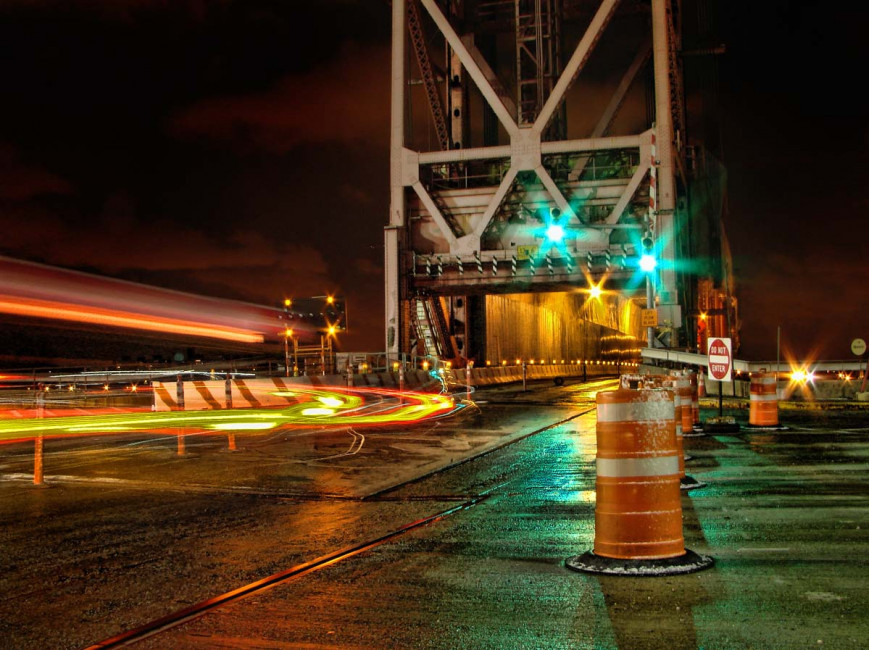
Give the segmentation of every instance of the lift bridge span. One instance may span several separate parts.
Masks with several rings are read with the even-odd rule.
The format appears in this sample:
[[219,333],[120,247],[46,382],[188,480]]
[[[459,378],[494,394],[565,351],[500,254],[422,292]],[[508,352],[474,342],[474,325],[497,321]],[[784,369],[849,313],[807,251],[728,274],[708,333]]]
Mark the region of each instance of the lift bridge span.
[[[477,363],[540,357],[564,359],[595,358],[604,352],[601,340],[662,341],[672,347],[701,348],[705,334],[736,336],[738,325],[721,220],[726,204],[717,142],[703,143],[714,121],[714,21],[708,20],[710,0],[597,1],[547,0],[393,0],[390,213],[385,233],[386,349],[390,355],[424,354]],[[637,264],[644,252],[656,256],[657,268],[646,275]],[[647,330],[642,324],[642,308],[653,308],[658,326]],[[686,97],[690,93],[703,115],[686,115]]]

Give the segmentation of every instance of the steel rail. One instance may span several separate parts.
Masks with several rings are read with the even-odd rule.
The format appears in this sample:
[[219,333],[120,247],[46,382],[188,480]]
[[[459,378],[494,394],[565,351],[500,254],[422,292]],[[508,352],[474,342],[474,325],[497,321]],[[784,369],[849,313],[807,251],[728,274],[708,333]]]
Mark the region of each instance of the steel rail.
[[123,647],[161,633],[202,616],[225,605],[265,591],[283,583],[327,567],[338,562],[370,550],[417,529],[431,524],[477,504],[488,498],[491,494],[483,494],[471,498],[455,506],[404,525],[382,536],[328,554],[307,562],[302,563],[262,579],[172,613],[133,629],[87,647],[85,650],[99,650]]

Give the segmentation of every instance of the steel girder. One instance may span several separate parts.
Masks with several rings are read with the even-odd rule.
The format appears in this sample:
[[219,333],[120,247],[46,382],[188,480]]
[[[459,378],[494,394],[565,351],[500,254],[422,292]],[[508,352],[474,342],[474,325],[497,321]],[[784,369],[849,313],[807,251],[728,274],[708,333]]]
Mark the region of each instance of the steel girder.
[[[677,167],[673,122],[682,108],[673,104],[674,36],[669,0],[651,0],[651,35],[636,45],[636,53],[589,138],[552,140],[549,127],[615,13],[619,0],[602,0],[550,91],[536,108],[534,121],[523,122],[518,106],[508,99],[493,62],[485,62],[469,37],[460,35],[435,0],[417,0],[495,118],[509,143],[438,151],[417,151],[407,145],[405,115],[407,77],[405,67],[406,0],[393,0],[393,53],[390,223],[386,230],[386,281],[387,352],[396,356],[401,350],[400,303],[418,290],[451,295],[556,290],[588,286],[606,277],[609,286],[631,290],[637,283],[636,261],[640,252],[638,242],[642,233],[654,233],[659,257],[673,262],[676,254],[674,171]],[[606,134],[651,51],[656,94],[656,122],[652,128],[633,134],[613,136]],[[675,265],[664,263],[657,279],[658,301],[678,314]],[[541,234],[552,220],[563,224],[569,236],[556,245]],[[649,206],[649,177],[655,176],[655,204]]]

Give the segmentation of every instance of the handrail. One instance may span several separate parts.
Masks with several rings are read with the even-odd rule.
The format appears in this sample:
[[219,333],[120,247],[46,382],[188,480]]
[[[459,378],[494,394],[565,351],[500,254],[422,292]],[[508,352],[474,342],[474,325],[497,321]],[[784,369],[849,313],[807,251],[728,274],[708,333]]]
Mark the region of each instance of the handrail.
[[[763,370],[770,372],[789,372],[795,368],[808,368],[815,372],[861,371],[865,366],[865,361],[861,360],[849,361],[845,360],[776,362],[772,361],[749,361],[734,359],[732,365],[734,370],[745,372],[755,372]],[[708,355],[676,350],[643,348],[641,352],[641,357],[689,365],[708,367]]]

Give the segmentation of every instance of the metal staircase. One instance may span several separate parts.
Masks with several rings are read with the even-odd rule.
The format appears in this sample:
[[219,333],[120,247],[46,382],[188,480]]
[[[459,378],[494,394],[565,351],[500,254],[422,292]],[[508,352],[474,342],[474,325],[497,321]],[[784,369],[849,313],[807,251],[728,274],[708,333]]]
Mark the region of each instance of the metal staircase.
[[458,357],[454,340],[450,333],[440,297],[428,295],[419,295],[414,300],[414,308],[413,312],[414,326],[418,340],[422,342],[426,355],[448,360],[452,360]]

